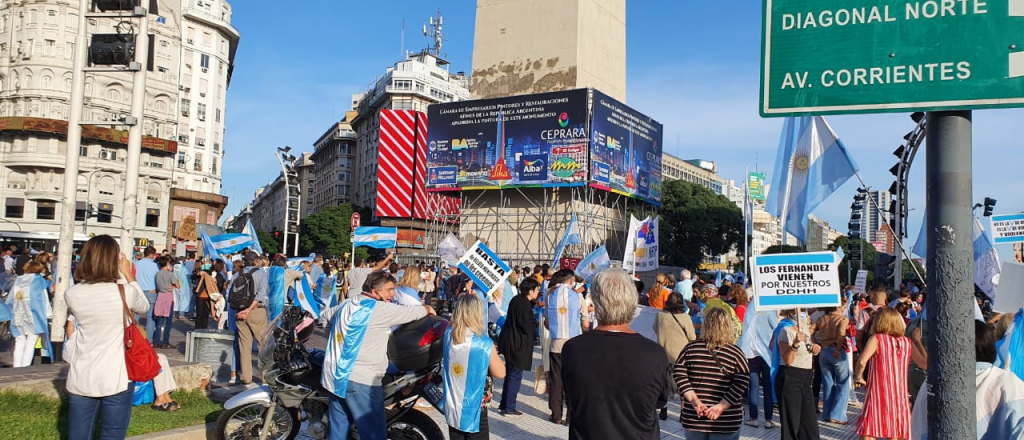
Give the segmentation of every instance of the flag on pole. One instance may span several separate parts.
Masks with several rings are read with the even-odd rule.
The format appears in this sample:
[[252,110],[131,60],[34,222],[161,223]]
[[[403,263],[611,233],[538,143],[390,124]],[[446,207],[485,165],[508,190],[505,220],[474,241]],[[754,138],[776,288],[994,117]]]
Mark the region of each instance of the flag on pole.
[[354,246],[364,246],[382,249],[387,249],[396,247],[397,237],[397,228],[381,227],[370,227],[357,227],[354,233],[353,240]]
[[259,254],[264,254],[260,243],[258,237],[256,230],[252,225],[251,220],[247,220],[246,224],[242,231],[243,234],[247,234],[252,239],[252,243],[251,248]]
[[996,292],[996,283],[995,278],[1000,274],[1001,270],[999,265],[997,252],[979,220],[975,216],[974,221],[973,241],[974,259],[975,283],[990,299],[994,300]]
[[602,245],[584,257],[577,266],[576,273],[588,282],[597,273],[610,267],[611,261],[605,245]]
[[302,278],[294,283],[294,289],[290,289],[289,293],[293,293],[293,302],[299,305],[304,310],[313,315],[315,319],[319,319],[320,315],[320,309],[315,297],[309,281],[308,276],[303,276]]
[[222,259],[218,251],[213,245],[213,241],[204,229],[200,228],[201,234],[201,239],[203,243],[203,248],[204,254],[208,257],[213,261],[218,259]]
[[722,285],[723,279],[721,269],[719,269],[715,280],[715,286],[717,287],[721,287]]
[[559,267],[559,261],[564,251],[565,245],[580,245],[582,241],[578,225],[576,214],[573,213],[569,224],[564,235],[558,244],[555,251],[554,258],[553,267]]
[[857,171],[858,167],[847,151],[845,146],[822,116],[807,116],[797,118],[787,118],[781,136],[771,191],[767,203],[768,212],[775,216],[785,219],[784,229],[802,242],[806,242],[808,215]]

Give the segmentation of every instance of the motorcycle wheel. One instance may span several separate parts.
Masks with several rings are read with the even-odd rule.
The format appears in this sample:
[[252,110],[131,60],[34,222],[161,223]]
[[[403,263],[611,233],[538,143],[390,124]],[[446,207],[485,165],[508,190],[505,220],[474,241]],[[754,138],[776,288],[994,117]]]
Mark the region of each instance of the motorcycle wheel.
[[[215,440],[258,440],[264,423],[268,405],[261,403],[252,403],[224,411],[219,416],[214,434]],[[300,429],[300,423],[297,411],[277,405],[268,436],[268,440],[292,440],[297,436]]]
[[440,427],[435,423],[431,417],[424,413],[416,410],[410,410],[397,419],[390,421],[387,430],[389,440],[445,440],[444,434]]

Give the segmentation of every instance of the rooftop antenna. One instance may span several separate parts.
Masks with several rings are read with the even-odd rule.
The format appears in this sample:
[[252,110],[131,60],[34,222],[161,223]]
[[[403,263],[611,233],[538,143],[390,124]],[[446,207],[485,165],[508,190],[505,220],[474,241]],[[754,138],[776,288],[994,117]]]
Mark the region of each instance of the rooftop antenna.
[[434,46],[433,50],[436,56],[440,56],[443,41],[444,41],[442,29],[443,19],[440,9],[438,9],[433,17],[430,17],[429,22],[423,25],[423,35],[429,38],[432,38],[434,42]]
[[404,40],[405,24],[405,20],[406,19],[402,18],[401,37],[401,55],[403,59],[406,57],[404,46]]

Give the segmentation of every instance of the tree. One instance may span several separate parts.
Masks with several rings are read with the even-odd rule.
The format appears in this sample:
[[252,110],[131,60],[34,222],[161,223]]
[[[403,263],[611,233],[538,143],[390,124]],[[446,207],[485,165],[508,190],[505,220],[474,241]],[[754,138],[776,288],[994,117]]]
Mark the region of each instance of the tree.
[[303,254],[314,252],[318,254],[340,257],[352,251],[351,232],[351,216],[357,209],[353,204],[343,204],[342,205],[330,207],[310,215],[300,223],[302,234],[299,244]]
[[[840,280],[845,280],[844,284],[853,284],[856,278],[856,272],[861,266],[859,261],[850,261],[850,239],[846,236],[841,236],[832,243],[829,247],[833,252],[842,246],[846,255],[839,268],[840,276]],[[863,268],[868,271],[867,282],[868,287],[872,286],[874,281],[874,272],[877,256],[877,252],[873,245],[865,240],[861,239],[861,252],[863,260]],[[852,270],[847,271],[850,264],[852,264]],[[849,272],[849,280],[847,278]]]
[[258,239],[261,247],[264,253],[273,254],[280,252],[280,243],[274,238],[272,233],[264,230],[257,230],[256,233]]
[[659,224],[662,229],[660,236],[661,240],[660,254],[664,262],[689,268],[696,269],[707,255],[714,256],[724,254],[739,247],[742,242],[744,224],[740,208],[723,196],[715,194],[710,190],[699,185],[679,180],[670,180],[663,183],[662,207]]

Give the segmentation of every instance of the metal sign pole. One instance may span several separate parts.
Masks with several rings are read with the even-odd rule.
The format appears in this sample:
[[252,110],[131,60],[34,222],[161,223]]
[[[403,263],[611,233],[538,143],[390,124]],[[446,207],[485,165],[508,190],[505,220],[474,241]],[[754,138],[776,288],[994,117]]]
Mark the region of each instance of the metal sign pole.
[[[131,114],[134,119],[135,124],[130,126],[127,151],[124,197],[122,216],[122,227],[120,244],[122,251],[134,248],[134,235],[137,224],[139,179],[146,98],[147,65],[149,53],[149,15],[143,10],[138,18],[140,22],[140,32],[136,35],[135,50],[135,61],[141,68],[134,73],[132,95]],[[133,254],[128,253],[130,259]]]
[[975,437],[976,427],[976,404],[973,307],[973,283],[972,148],[972,116],[970,111],[928,112],[927,135],[927,160],[926,173],[929,207],[927,211],[928,267],[927,323],[928,333],[927,348],[929,353],[928,378],[928,433],[931,440],[951,440]]

